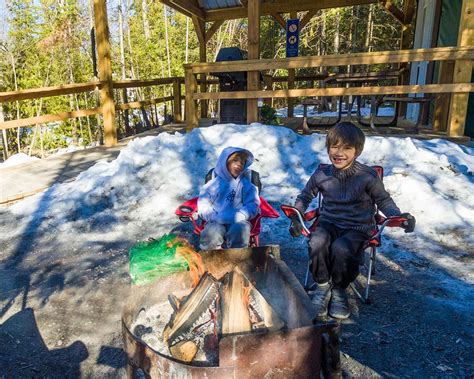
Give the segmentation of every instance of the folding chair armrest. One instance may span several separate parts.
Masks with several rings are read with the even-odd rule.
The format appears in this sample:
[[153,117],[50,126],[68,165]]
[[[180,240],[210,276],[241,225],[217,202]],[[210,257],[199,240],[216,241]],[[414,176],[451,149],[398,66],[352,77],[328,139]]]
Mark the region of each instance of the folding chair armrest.
[[320,210],[321,209],[318,208],[314,209],[305,213],[304,215],[304,219],[307,221],[310,221],[315,219],[319,217],[320,215]]
[[310,231],[305,224],[305,221],[302,214],[301,213],[297,208],[288,205],[282,204],[280,207],[286,216],[291,220],[295,219],[295,218],[301,223],[303,230],[303,234],[308,237],[311,232]]
[[392,217],[383,218],[385,217],[380,217],[377,223],[378,225],[378,229],[377,233],[373,236],[372,235],[371,239],[379,239],[385,227],[403,227],[403,223],[407,221],[407,219],[403,217],[397,216],[390,216]]
[[179,205],[177,209],[175,210],[175,214],[179,217],[193,217],[194,214],[197,213],[197,205],[198,197],[191,199]]

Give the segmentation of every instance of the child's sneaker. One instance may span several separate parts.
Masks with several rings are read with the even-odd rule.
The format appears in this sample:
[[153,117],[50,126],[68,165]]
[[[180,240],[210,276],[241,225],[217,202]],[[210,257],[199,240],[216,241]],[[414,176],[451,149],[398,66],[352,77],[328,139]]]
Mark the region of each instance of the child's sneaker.
[[317,309],[315,318],[319,318],[326,317],[328,312],[328,305],[331,298],[331,287],[329,283],[326,283],[322,285],[318,284],[314,290],[307,292],[312,302],[316,307]]
[[345,289],[332,289],[332,296],[330,305],[329,310],[329,315],[333,318],[342,319],[347,319],[350,315],[350,310],[348,304],[347,294]]

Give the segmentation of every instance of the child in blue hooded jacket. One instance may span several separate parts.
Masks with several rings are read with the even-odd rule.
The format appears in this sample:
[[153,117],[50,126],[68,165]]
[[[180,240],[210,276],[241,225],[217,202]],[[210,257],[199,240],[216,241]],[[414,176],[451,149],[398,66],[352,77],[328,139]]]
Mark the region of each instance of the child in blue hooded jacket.
[[200,248],[204,250],[217,249],[223,246],[230,248],[239,248],[248,246],[251,228],[250,220],[254,218],[260,211],[260,202],[257,187],[251,181],[248,168],[254,161],[253,153],[245,149],[236,147],[227,147],[221,153],[214,171],[214,177],[201,189],[198,200],[198,215],[207,222],[201,234],[200,243]]

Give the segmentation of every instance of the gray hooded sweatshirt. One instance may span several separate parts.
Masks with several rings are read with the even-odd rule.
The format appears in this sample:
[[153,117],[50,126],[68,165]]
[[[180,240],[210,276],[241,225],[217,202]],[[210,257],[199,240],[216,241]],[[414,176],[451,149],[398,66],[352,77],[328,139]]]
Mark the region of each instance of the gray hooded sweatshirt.
[[[203,186],[200,192],[198,200],[198,215],[207,222],[214,222],[222,224],[231,224],[245,220],[250,220],[256,216],[259,212],[260,202],[256,186],[251,183],[248,167],[254,162],[254,156],[250,151],[236,147],[227,147],[221,153],[214,171],[215,177]],[[239,151],[245,152],[248,156],[246,163],[242,172],[237,178],[233,178],[227,168],[227,160],[230,155]]]

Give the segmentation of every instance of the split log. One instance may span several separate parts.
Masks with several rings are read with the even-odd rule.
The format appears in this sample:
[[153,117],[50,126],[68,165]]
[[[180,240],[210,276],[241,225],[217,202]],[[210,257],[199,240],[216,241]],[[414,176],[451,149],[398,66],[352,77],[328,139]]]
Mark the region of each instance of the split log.
[[193,332],[199,321],[205,313],[209,313],[214,303],[218,300],[220,283],[210,274],[207,271],[201,278],[198,284],[188,297],[179,304],[179,308],[165,328],[163,334],[164,342],[171,346],[184,339],[185,335]]
[[273,331],[281,329],[285,324],[261,294],[239,268],[235,267],[233,271],[224,278],[224,283],[221,289],[222,325],[222,334],[245,333],[254,330],[260,330]]
[[239,272],[235,270],[225,275],[223,279],[223,285],[221,290],[222,296],[221,308],[222,322],[221,327],[222,335],[241,333],[247,333],[251,332],[252,328],[248,306],[248,301],[244,301],[244,296],[245,288],[248,288],[249,284],[248,280]]
[[170,352],[173,357],[177,359],[187,363],[192,362],[198,350],[197,344],[192,341],[181,341],[170,347]]

